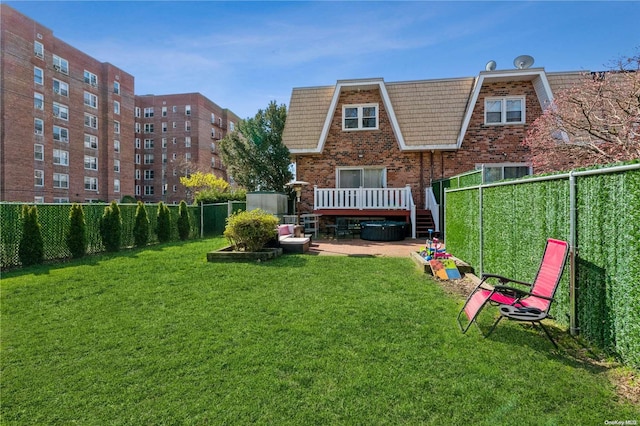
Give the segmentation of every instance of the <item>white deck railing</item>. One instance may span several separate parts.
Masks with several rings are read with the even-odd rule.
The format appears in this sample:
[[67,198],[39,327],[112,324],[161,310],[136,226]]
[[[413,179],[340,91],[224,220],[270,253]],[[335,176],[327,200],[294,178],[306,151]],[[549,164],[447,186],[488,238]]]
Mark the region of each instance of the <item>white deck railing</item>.
[[439,215],[440,211],[439,206],[434,195],[432,187],[428,187],[425,191],[425,209],[430,210],[432,214],[433,219],[435,226],[435,231],[438,232],[440,231],[439,226],[440,222]]
[[323,209],[384,209],[411,210],[412,198],[411,190],[409,186],[402,188],[321,188],[314,186],[314,210]]

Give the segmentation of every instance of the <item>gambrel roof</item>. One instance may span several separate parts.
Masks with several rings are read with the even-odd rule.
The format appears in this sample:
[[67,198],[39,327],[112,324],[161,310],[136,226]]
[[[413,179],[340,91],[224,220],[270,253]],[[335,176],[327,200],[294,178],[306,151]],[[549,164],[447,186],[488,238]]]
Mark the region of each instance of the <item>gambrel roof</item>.
[[397,82],[386,83],[382,78],[345,80],[339,80],[335,86],[300,88],[293,89],[283,136],[283,142],[293,154],[307,154],[322,153],[327,136],[340,95],[343,91],[378,88],[400,149],[404,151],[433,150],[454,150],[460,148],[482,85],[486,82],[530,80],[535,88],[538,100],[543,107],[553,99],[553,91],[566,87],[576,82],[581,76],[582,72],[547,73],[541,68],[481,72],[478,77]]

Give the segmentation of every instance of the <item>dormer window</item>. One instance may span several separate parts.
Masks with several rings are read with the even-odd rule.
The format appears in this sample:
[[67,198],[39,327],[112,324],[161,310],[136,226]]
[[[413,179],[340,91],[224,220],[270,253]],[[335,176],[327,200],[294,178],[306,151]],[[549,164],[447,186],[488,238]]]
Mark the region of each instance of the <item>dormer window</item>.
[[520,96],[518,97],[488,98],[485,99],[485,124],[490,125],[517,124],[525,124],[525,96]]
[[378,129],[378,104],[365,104],[361,105],[343,105],[343,130],[373,130]]

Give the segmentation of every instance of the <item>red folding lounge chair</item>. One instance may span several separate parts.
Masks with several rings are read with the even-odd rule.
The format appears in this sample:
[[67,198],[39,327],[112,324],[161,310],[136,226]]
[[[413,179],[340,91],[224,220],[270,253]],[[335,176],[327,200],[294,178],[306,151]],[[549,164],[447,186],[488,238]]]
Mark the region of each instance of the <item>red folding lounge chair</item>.
[[[496,274],[483,274],[480,282],[467,299],[457,318],[458,323],[462,332],[466,332],[487,303],[494,305],[499,305],[500,315],[485,337],[491,334],[502,318],[506,318],[518,321],[526,321],[540,325],[547,336],[556,347],[558,347],[541,321],[549,315],[549,310],[555,293],[564,269],[569,250],[568,242],[548,238],[540,266],[533,283],[529,283],[511,279]],[[508,283],[512,283],[528,287],[528,290],[504,285]],[[463,312],[468,319],[468,323],[463,326],[462,319]],[[487,282],[491,280],[497,280],[499,284],[492,286]]]

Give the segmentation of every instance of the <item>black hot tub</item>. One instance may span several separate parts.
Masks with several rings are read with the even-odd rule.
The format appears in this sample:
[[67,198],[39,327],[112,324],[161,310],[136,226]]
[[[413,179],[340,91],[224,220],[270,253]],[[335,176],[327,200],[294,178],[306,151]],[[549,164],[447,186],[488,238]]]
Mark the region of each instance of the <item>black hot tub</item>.
[[400,241],[405,239],[406,233],[408,226],[407,222],[385,221],[377,221],[373,222],[361,222],[361,233],[360,235],[361,239],[373,241]]

